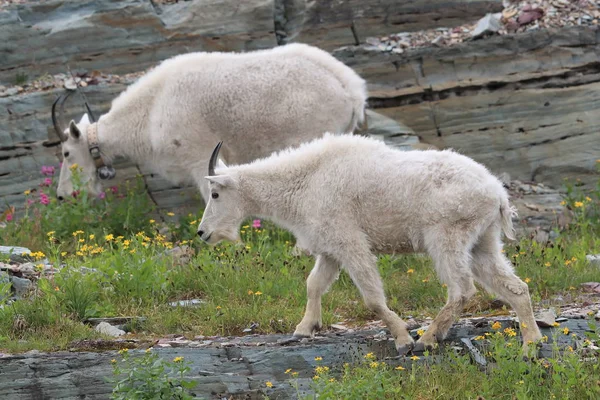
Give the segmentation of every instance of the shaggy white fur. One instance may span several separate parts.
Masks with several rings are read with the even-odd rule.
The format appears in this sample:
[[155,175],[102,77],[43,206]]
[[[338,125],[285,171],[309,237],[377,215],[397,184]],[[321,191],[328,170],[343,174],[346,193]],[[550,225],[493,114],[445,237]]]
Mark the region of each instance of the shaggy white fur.
[[432,257],[439,279],[448,286],[448,301],[418,343],[419,348],[430,347],[445,336],[452,323],[475,292],[474,280],[512,305],[518,314],[526,351],[528,342],[542,338],[534,318],[527,285],[516,276],[509,261],[502,253],[501,233],[514,238],[508,195],[502,184],[482,165],[467,157],[451,151],[416,151],[404,152],[392,149],[379,141],[357,135],[327,135],[295,149],[288,149],[248,164],[217,168],[214,176],[207,177],[214,197],[210,199],[197,232],[206,242],[215,243],[222,239],[237,240],[240,223],[250,215],[266,218],[289,230],[296,236],[299,246],[317,256],[316,264],[307,281],[308,301],[305,316],[296,329],[294,336],[311,336],[321,325],[321,298],[343,267],[360,290],[366,304],[386,323],[394,337],[399,351],[406,352],[414,345],[403,321],[387,307],[376,263],[376,253],[426,252]]
[[[352,132],[363,119],[367,95],[365,82],[351,69],[325,51],[305,44],[292,44],[271,49],[244,53],[191,53],[168,59],[138,80],[113,101],[110,111],[101,117],[97,123],[100,148],[106,161],[119,155],[145,165],[176,184],[192,183],[198,185],[206,202],[208,187],[203,178],[203,171],[215,142],[224,139],[223,158],[229,162],[244,163],[267,155],[276,150],[296,145],[319,136],[328,131],[339,133]],[[102,189],[95,175],[95,167],[88,150],[87,131],[90,122],[85,114],[77,125],[73,121],[65,132],[69,136],[61,148],[65,156],[59,182],[58,195],[66,198],[72,191],[69,166],[76,163],[83,168],[83,176],[93,193]]]

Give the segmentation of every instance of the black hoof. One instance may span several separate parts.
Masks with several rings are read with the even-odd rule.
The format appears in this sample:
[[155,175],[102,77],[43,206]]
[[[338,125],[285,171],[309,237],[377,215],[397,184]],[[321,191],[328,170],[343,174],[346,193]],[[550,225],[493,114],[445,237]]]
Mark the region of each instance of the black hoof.
[[397,348],[398,353],[400,356],[404,356],[411,352],[413,349],[415,345],[414,343],[410,343],[410,344],[403,345]]
[[430,350],[433,348],[430,346],[426,346],[421,342],[416,342],[413,349],[412,350],[413,354],[418,355],[422,355],[426,350]]
[[306,338],[310,338],[310,336],[300,335],[294,335],[288,338],[278,340],[277,343],[280,344],[284,345],[288,344],[297,343]]

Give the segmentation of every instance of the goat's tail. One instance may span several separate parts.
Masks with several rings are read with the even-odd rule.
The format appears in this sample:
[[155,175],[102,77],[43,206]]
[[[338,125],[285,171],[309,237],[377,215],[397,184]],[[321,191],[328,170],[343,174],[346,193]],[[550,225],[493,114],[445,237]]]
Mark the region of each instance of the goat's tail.
[[352,112],[351,119],[346,132],[354,132],[354,133],[366,135],[368,128],[366,109],[367,103],[367,97],[366,82],[359,77],[355,77],[349,84],[348,90],[352,101]]
[[514,226],[513,228],[512,218],[517,216],[517,209],[509,204],[508,196],[505,195],[502,199],[502,202],[500,206],[501,226],[504,233],[507,239],[512,240],[516,240],[515,231]]

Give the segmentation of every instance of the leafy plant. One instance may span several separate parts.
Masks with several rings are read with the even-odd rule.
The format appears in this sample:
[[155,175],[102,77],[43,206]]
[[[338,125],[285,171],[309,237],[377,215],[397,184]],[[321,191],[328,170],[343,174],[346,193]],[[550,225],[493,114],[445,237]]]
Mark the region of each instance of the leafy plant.
[[185,379],[185,375],[190,371],[189,363],[185,361],[183,357],[176,357],[171,361],[167,361],[161,358],[149,348],[142,356],[136,357],[130,354],[126,348],[118,352],[123,358],[118,362],[115,358],[111,361],[113,368],[113,380],[114,388],[111,396],[112,400],[148,400],[152,399],[185,400],[194,398],[189,392],[198,382]]

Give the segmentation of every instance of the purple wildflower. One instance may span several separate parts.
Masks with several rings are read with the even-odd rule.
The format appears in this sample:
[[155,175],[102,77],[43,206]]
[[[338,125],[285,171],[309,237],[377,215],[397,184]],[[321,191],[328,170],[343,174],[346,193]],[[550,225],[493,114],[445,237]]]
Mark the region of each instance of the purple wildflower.
[[262,228],[261,227],[261,221],[260,219],[257,219],[253,220],[253,222],[252,227],[256,229]]

